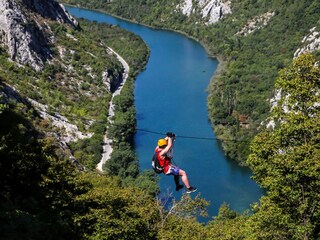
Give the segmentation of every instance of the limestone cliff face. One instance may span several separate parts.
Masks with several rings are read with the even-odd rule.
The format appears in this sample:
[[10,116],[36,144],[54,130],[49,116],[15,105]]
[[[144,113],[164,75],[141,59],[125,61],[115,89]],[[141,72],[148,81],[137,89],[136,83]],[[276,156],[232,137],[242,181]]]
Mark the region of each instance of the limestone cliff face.
[[28,65],[37,71],[42,70],[45,63],[51,56],[50,44],[52,41],[52,35],[50,29],[46,23],[47,20],[55,20],[60,22],[69,24],[75,27],[77,26],[77,22],[66,12],[63,6],[52,0],[0,0],[0,44],[6,48],[11,59],[23,65]]
[[193,13],[198,10],[200,11],[203,18],[204,19],[205,19],[207,24],[211,24],[219,21],[224,15],[232,13],[231,12],[231,1],[229,0],[195,0],[197,1],[191,0],[183,0],[181,4],[178,7],[182,12],[185,15],[189,16]]
[[299,56],[304,53],[309,52],[313,52],[317,50],[320,50],[320,34],[319,30],[318,32],[316,27],[312,27],[314,28],[310,29],[310,33],[306,36],[303,38],[301,42],[303,46],[301,48],[297,49],[294,55],[295,58]]
[[[317,50],[320,50],[320,34],[316,27],[314,27],[309,30],[311,32],[303,38],[301,42],[302,43],[302,47],[297,49],[294,54],[294,58],[296,58],[305,53],[311,53]],[[270,99],[270,101],[271,109],[278,105],[278,103],[280,100],[282,96],[282,90],[280,89],[275,89],[275,93],[273,98]],[[269,129],[269,127],[275,128],[275,124],[274,120],[270,119],[269,120],[266,124],[266,125]],[[285,113],[289,112],[289,110],[286,104],[285,104],[281,107],[283,108]],[[315,107],[319,107],[320,103],[318,103],[313,106]],[[290,96],[286,96],[287,99]]]

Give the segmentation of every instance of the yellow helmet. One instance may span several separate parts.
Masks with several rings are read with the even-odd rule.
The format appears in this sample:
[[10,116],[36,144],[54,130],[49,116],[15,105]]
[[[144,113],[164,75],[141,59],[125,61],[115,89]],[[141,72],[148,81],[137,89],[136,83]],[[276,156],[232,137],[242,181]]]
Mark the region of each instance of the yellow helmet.
[[167,140],[163,139],[159,139],[158,141],[158,145],[159,147],[163,147],[163,146],[167,145]]

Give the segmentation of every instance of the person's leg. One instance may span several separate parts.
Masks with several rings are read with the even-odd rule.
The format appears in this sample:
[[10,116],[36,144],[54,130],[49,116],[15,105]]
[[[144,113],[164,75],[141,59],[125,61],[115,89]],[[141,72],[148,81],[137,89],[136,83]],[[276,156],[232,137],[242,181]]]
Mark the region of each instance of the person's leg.
[[178,191],[183,188],[183,185],[180,184],[179,178],[179,174],[175,175],[174,174],[174,179],[176,186],[176,191]]
[[170,176],[171,174],[173,175],[176,187],[176,191],[178,191],[183,188],[183,185],[180,184],[179,173],[180,169],[176,166],[171,165],[169,170],[170,172]]
[[182,182],[183,182],[187,189],[188,188],[189,190],[190,186],[189,182],[186,172],[183,170],[179,169],[179,174],[181,177]]
[[181,177],[181,178],[187,189],[187,191],[185,192],[190,193],[194,192],[198,189],[197,188],[190,186],[188,178],[186,172],[183,170],[179,169],[179,174]]
[[180,184],[179,177],[179,176],[180,175],[174,175],[174,180],[177,188]]

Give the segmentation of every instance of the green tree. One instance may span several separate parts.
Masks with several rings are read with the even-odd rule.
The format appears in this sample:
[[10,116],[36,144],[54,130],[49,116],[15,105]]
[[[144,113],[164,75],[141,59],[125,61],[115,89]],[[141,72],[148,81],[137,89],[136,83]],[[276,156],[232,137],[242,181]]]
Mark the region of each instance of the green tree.
[[[34,126],[28,117],[32,117],[36,122],[36,116],[32,115],[32,110],[20,104],[15,108],[11,103],[0,115],[0,183],[1,187],[0,194],[0,239],[56,239],[69,238],[74,239],[75,235],[69,227],[73,224],[70,220],[72,215],[73,198],[78,191],[73,182],[74,173],[72,165],[63,160],[59,161],[54,153],[54,143],[42,138],[43,136]],[[25,111],[29,111],[27,115]]]
[[320,186],[320,130],[320,110],[319,106],[320,100],[320,70],[312,54],[305,54],[294,60],[292,65],[280,72],[280,75],[276,82],[276,91],[282,96],[272,109],[271,119],[276,123],[275,129],[267,129],[257,135],[252,145],[252,153],[249,157],[248,162],[254,173],[254,178],[261,186],[267,190],[267,196],[262,198],[260,207],[256,207],[258,211],[254,216],[252,223],[254,227],[252,233],[254,238],[265,239],[320,239],[320,194],[318,190]]
[[207,231],[207,239],[235,239],[245,239],[245,233],[246,229],[245,225],[250,215],[246,214],[241,215],[234,211],[230,209],[228,204],[225,203],[221,205],[219,211],[218,216],[213,219],[215,220],[210,222],[206,227]]
[[138,176],[136,178],[128,177],[122,181],[123,185],[126,186],[134,186],[138,187],[142,189],[146,192],[150,194],[152,196],[156,196],[157,192],[158,194],[160,190],[159,185],[159,178],[158,174],[154,173],[154,171],[152,170],[145,170],[147,171],[140,172]]
[[83,173],[79,178],[90,182],[91,186],[89,191],[77,197],[76,204],[78,211],[74,216],[74,221],[76,224],[76,230],[86,239],[156,239],[156,233],[154,223],[158,221],[158,209],[154,207],[154,201],[149,194],[135,187],[125,188],[121,188],[121,182],[116,178],[112,178],[91,173]]
[[138,173],[139,173],[138,164],[135,153],[132,150],[130,145],[126,143],[121,143],[112,153],[110,159],[105,163],[104,168],[105,171],[112,176],[118,176],[122,179],[126,178],[127,177],[137,177]]
[[179,238],[186,239],[205,239],[205,232],[202,224],[198,222],[197,217],[201,216],[203,217],[207,217],[207,207],[209,203],[198,195],[193,198],[188,194],[182,195],[181,199],[177,200],[172,197],[171,192],[166,194],[161,194],[156,202],[156,207],[159,211],[159,216],[160,218],[157,224],[159,239],[164,239],[168,240],[175,239],[179,236]]

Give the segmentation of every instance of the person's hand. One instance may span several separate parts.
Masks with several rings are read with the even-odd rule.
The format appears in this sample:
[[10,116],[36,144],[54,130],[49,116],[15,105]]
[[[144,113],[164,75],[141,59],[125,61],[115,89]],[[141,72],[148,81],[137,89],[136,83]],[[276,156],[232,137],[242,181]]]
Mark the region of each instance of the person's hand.
[[168,132],[166,133],[167,137],[172,138],[174,141],[175,137],[175,134],[172,132]]

